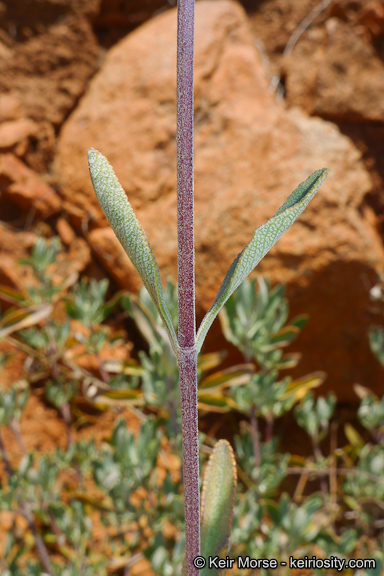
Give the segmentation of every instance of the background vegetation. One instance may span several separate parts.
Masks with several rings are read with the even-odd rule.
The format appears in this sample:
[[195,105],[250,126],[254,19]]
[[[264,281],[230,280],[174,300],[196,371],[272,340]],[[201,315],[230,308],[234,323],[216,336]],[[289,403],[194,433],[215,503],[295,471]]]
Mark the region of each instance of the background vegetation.
[[[2,315],[0,333],[5,348],[0,360],[5,371],[15,354],[23,352],[23,377],[0,394],[1,518],[9,523],[0,565],[3,576],[54,574],[67,575],[140,574],[140,566],[160,576],[180,575],[183,550],[183,501],[180,460],[180,419],[177,365],[155,307],[143,288],[138,297],[121,291],[109,299],[108,282],[83,279],[71,286],[53,280],[60,243],[55,237],[49,241],[40,239],[23,265],[33,268],[35,282],[22,293],[1,287],[2,298],[10,304]],[[224,337],[243,354],[243,363],[223,369],[223,352],[199,355],[199,406],[202,419],[201,454],[202,465],[224,430],[215,438],[220,418],[226,417],[225,433],[234,446],[239,479],[229,557],[277,558],[304,557],[376,558],[376,569],[358,572],[371,576],[382,574],[384,555],[384,397],[379,398],[361,385],[354,388],[361,399],[355,421],[337,429],[337,398],[330,393],[326,398],[314,392],[327,376],[321,371],[294,380],[283,373],[300,362],[300,354],[284,352],[310,320],[305,314],[291,320],[283,285],[271,287],[266,279],[258,277],[245,282],[229,300],[219,316]],[[45,404],[54,407],[66,431],[66,439],[52,452],[27,451],[20,425],[31,396],[39,396]],[[291,414],[313,449],[309,456],[284,452],[278,430],[279,419]],[[108,411],[114,415],[114,427],[100,440],[85,433]],[[376,327],[368,334],[373,352],[384,365],[384,329]],[[164,290],[167,304],[177,328],[177,291],[170,280]],[[128,344],[127,334],[133,333],[142,345],[133,351]],[[17,441],[20,459],[9,449],[11,436]],[[235,570],[233,574],[265,574],[269,571]],[[289,569],[281,567],[272,573],[284,575]]]

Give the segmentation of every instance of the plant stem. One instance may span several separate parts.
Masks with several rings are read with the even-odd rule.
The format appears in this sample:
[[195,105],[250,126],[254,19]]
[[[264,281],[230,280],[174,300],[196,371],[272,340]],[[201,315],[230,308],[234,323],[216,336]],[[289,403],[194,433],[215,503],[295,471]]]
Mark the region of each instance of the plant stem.
[[[20,502],[20,509],[22,514],[26,520],[29,528],[33,535],[40,559],[47,574],[52,575],[53,573],[48,551],[42,538],[38,531],[34,518],[30,510],[29,505],[25,502]],[[0,451],[9,480],[14,476],[14,472],[11,466],[0,431]]]
[[185,570],[187,576],[198,576],[199,572],[193,565],[193,560],[200,552],[199,461],[197,393],[197,353],[195,347],[196,328],[195,309],[194,201],[193,140],[194,99],[193,90],[194,44],[194,0],[178,0],[177,20],[178,24],[177,39],[177,203],[178,238],[178,337],[180,348],[178,360],[179,366],[180,380],[183,448],[183,473],[185,504],[186,543],[185,558]]
[[[322,459],[322,454],[319,443],[318,438],[313,436],[312,439],[313,448],[316,462],[320,463]],[[327,484],[323,475],[320,478],[321,491],[323,495],[323,496],[325,503],[328,495]]]
[[183,454],[183,475],[185,506],[185,526],[186,536],[185,567],[187,576],[198,576],[199,572],[193,565],[193,559],[200,554],[200,511],[199,478],[199,455],[198,432],[197,389],[197,353],[194,348],[180,349],[179,362],[182,424]]
[[194,30],[194,0],[178,0],[177,66],[177,210],[178,232],[178,335],[180,347],[185,348],[193,347],[195,343],[195,296],[194,251],[194,206],[193,157],[193,70]]
[[266,423],[265,438],[267,443],[271,442],[273,438],[274,418],[273,414],[269,413],[266,419]]
[[260,445],[259,432],[258,419],[256,413],[256,409],[255,405],[252,405],[250,411],[250,416],[251,434],[253,447],[253,451],[255,460],[255,467],[259,467],[261,462]]

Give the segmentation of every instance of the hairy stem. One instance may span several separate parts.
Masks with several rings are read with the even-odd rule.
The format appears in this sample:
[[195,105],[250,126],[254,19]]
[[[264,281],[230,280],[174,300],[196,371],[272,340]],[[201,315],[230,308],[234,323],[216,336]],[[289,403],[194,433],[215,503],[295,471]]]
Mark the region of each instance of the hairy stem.
[[194,233],[194,211],[193,150],[193,70],[194,30],[194,0],[178,0],[177,65],[177,210],[178,232],[178,310],[179,314],[178,325],[178,334],[180,348],[190,348],[194,346],[196,329],[195,322]]
[[193,566],[193,559],[200,553],[199,460],[197,394],[197,353],[195,347],[196,330],[195,311],[194,228],[193,120],[193,101],[194,31],[194,0],[178,0],[177,19],[178,23],[177,42],[177,212],[178,234],[178,337],[180,348],[179,356],[183,449],[183,472],[185,503],[186,544],[185,559],[186,576],[198,576],[199,571]]
[[199,466],[198,421],[197,398],[197,351],[193,348],[180,350],[179,362],[180,380],[182,427],[183,451],[183,474],[185,505],[185,522],[186,538],[185,567],[187,576],[198,576],[199,572],[193,565],[193,559],[200,554],[200,521]]

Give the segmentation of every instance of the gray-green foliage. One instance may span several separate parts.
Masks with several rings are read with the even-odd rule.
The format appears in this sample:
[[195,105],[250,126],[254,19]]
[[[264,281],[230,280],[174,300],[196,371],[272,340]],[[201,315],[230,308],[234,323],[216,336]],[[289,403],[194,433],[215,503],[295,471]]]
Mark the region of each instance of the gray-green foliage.
[[[134,321],[141,334],[145,339],[149,348],[148,352],[143,350],[138,353],[142,367],[141,382],[141,387],[146,405],[153,407],[157,412],[165,417],[167,427],[172,437],[176,440],[181,429],[179,389],[179,375],[177,361],[163,327],[161,318],[146,289],[142,287],[138,297],[131,294],[122,296],[121,303],[123,307]],[[221,363],[225,355],[221,353],[201,354],[198,360],[198,399],[200,408],[220,412],[228,411],[233,408],[233,403],[228,395],[227,390],[230,385],[250,382],[249,367],[241,366],[235,366],[225,370],[219,370],[206,376],[206,372],[215,368]],[[164,298],[171,315],[175,329],[177,329],[177,290],[170,279],[164,289]]]
[[160,437],[153,420],[149,418],[141,427],[139,435],[135,438],[133,432],[127,429],[125,422],[121,420],[117,423],[113,431],[110,446],[105,446],[101,453],[101,458],[95,463],[94,472],[94,477],[97,484],[102,490],[108,491],[115,501],[117,509],[123,513],[127,508],[131,491],[135,488],[145,485],[155,467],[159,447]]
[[288,322],[289,306],[284,294],[284,286],[281,284],[272,289],[267,279],[260,278],[254,279],[246,279],[237,290],[227,301],[219,313],[222,329],[226,339],[239,349],[247,362],[254,361],[259,368],[244,385],[236,384],[230,387],[230,393],[237,409],[244,414],[250,415],[251,410],[255,410],[256,415],[271,421],[282,416],[310,389],[321,384],[325,377],[323,373],[318,372],[294,381],[291,377],[279,377],[280,371],[298,365],[300,354],[285,354],[283,349],[294,341],[307,321],[307,315],[301,315]]
[[9,426],[12,420],[19,420],[22,412],[25,406],[29,396],[29,390],[26,383],[20,383],[14,386],[8,391],[2,391],[0,394],[0,426]]
[[[181,367],[185,363],[176,334],[173,322],[164,297],[158,264],[144,232],[135,215],[123,189],[119,183],[110,164],[100,153],[93,149],[88,153],[91,178],[96,194],[106,216],[123,247],[134,265],[150,295],[164,323],[173,350]],[[250,242],[235,259],[228,271],[213,303],[202,322],[193,343],[196,352],[200,352],[207,333],[217,314],[228,299],[276,242],[302,212],[316,193],[327,174],[328,170],[324,169],[316,172],[298,187],[268,222],[257,229]],[[186,500],[191,497],[197,506],[198,499],[198,486],[186,484]],[[186,554],[188,566],[191,571],[192,555],[198,551],[198,547],[192,552],[192,540],[186,542]],[[191,530],[198,534],[197,516],[192,514],[188,520],[191,524]],[[184,465],[188,468],[198,467],[198,461],[185,460]],[[191,440],[192,428],[188,431],[183,425],[183,434]],[[194,318],[185,318],[185,326],[195,322]],[[193,429],[194,442],[197,442],[197,431]],[[193,408],[184,406],[182,413]],[[186,247],[179,244],[180,253]],[[183,204],[183,193],[178,199]],[[191,514],[187,506],[186,515]],[[194,386],[195,382],[190,382],[190,386]],[[191,426],[186,421],[185,427]],[[181,23],[180,32],[184,29]],[[182,224],[179,220],[179,231]],[[183,147],[182,140],[178,143]],[[224,503],[217,503],[223,507]]]
[[[183,498],[180,477],[158,465],[163,443],[172,448],[173,431],[161,402],[170,398],[158,385],[168,372],[173,391],[177,388],[176,360],[164,333],[157,310],[145,291],[139,297],[119,298],[149,344],[142,367],[134,367],[139,381],[137,393],[149,382],[144,403],[139,406],[142,422],[134,434],[123,420],[118,420],[111,436],[105,439],[101,447],[85,438],[43,457],[27,452],[9,479],[0,484],[0,506],[3,511],[18,510],[22,501],[27,503],[51,554],[61,558],[60,564],[53,560],[53,576],[104,576],[121,571],[136,554],[144,553],[158,576],[179,576],[183,557]],[[236,464],[240,474],[230,545],[230,557],[244,556],[286,559],[287,555],[312,554],[321,550],[325,556],[377,557],[378,566],[382,566],[382,515],[384,458],[381,434],[383,401],[371,394],[364,397],[358,412],[361,423],[371,432],[375,443],[337,449],[332,456],[323,458],[324,467],[320,471],[311,458],[305,459],[280,453],[276,436],[267,442],[260,441],[260,463],[256,465],[249,425],[245,422],[235,440]],[[258,414],[265,418],[272,412],[277,417],[273,397],[280,398],[283,409],[288,411],[294,390],[301,392],[294,400],[303,399],[297,410],[305,431],[318,440],[328,431],[334,407],[334,399],[314,398],[303,383],[279,389],[275,362],[281,365],[286,357],[272,354],[298,334],[302,324],[287,322],[288,306],[284,301],[282,288],[272,289],[260,280],[258,293],[247,281],[226,305],[236,304],[226,314],[235,344],[242,353],[251,349],[251,358],[257,362],[256,353],[261,349],[260,362],[267,358],[271,367],[254,375],[254,382],[249,388],[253,394],[243,406],[246,415],[247,402],[258,400]],[[74,335],[67,322],[59,323],[47,318],[36,327],[22,332],[22,342],[43,359],[49,352],[61,370],[65,365],[66,353]],[[302,470],[301,480],[309,474],[310,482],[319,471],[328,481],[327,468],[333,466],[331,457],[339,462],[343,470],[336,487],[336,506],[327,506],[327,497],[317,492],[311,496],[280,496],[282,482],[292,466]],[[105,319],[118,301],[105,302],[105,286],[93,287],[102,297],[98,297],[87,282],[73,289],[68,299],[77,306],[67,309],[88,330],[98,332],[100,319]],[[4,558],[0,560],[1,574],[33,576],[45,572],[40,562],[23,562],[33,546],[28,531],[23,535],[11,528]],[[35,361],[26,363],[26,379],[37,374],[46,387],[46,397],[58,407],[73,400],[71,379],[53,380],[45,375],[51,360],[38,370]],[[21,382],[12,390],[0,392],[1,429],[19,420],[27,399],[27,387]],[[96,550],[91,519],[95,510],[112,536],[109,549]],[[203,377],[204,390],[218,383],[225,390],[247,390],[244,380],[237,374],[237,385],[225,386],[226,371]],[[163,291],[175,329],[177,325],[175,289],[170,285]],[[204,355],[200,358],[203,371],[218,365],[218,355]],[[252,323],[246,322],[253,306],[260,312],[252,317]],[[211,488],[220,494],[220,483],[213,482]],[[171,537],[163,528],[173,526]],[[165,359],[171,362],[165,371],[163,366]],[[96,354],[97,346],[86,346]],[[256,333],[255,347],[249,346]]]
[[156,575],[161,576],[179,576],[182,572],[182,568],[184,556],[185,542],[185,538],[183,534],[175,544],[172,551],[170,551],[165,538],[161,533],[158,533],[151,546],[147,548],[144,554],[150,560],[151,568]]
[[[164,323],[174,352],[178,356],[178,343],[171,316],[165,301],[157,262],[144,232],[135,215],[124,191],[106,158],[96,150],[91,149],[88,154],[91,177],[96,194],[106,216],[114,231],[142,279]],[[197,351],[200,351],[209,328],[223,305],[283,234],[303,211],[315,194],[328,173],[326,168],[314,173],[295,190],[275,213],[268,222],[256,229],[251,241],[236,258],[230,267],[213,303],[203,320],[196,336],[195,346]]]
[[164,322],[172,346],[176,355],[178,354],[178,343],[171,316],[165,302],[161,283],[160,274],[157,262],[146,236],[134,213],[125,193],[118,181],[111,166],[103,155],[95,150],[90,150],[88,154],[90,171],[93,185],[99,201],[109,222],[140,276]]
[[289,553],[289,549],[295,549],[302,544],[314,541],[320,531],[320,526],[316,519],[316,514],[322,507],[322,498],[317,494],[308,497],[302,505],[297,505],[292,502],[288,494],[283,493],[280,498],[279,502],[271,502],[266,504],[267,510],[273,524],[273,530],[271,530],[271,545],[276,546],[275,553],[277,553],[279,544]]
[[36,242],[29,258],[20,261],[20,263],[32,268],[36,277],[39,281],[38,286],[28,286],[27,290],[29,298],[33,304],[39,304],[53,301],[54,297],[62,290],[62,285],[53,283],[49,269],[55,262],[61,246],[60,241],[58,237],[54,237],[49,242],[40,237]]
[[384,396],[380,399],[376,398],[372,395],[367,395],[362,401],[358,410],[358,417],[362,425],[369,430],[382,430],[384,434]]
[[[271,558],[284,559],[292,555],[293,550],[300,555],[311,546],[316,543],[321,533],[321,526],[318,520],[322,505],[322,498],[317,494],[310,496],[300,505],[294,503],[287,493],[283,493],[279,500],[261,500],[253,489],[249,489],[242,499],[238,501],[235,510],[235,520],[231,539],[232,543],[231,556],[233,558],[235,549],[240,550],[243,557],[248,556],[252,558]],[[268,570],[260,570],[260,575],[268,575]]]
[[281,483],[287,475],[287,468],[290,456],[288,453],[280,454],[277,447],[277,438],[273,438],[270,442],[261,443],[260,462],[259,466],[256,465],[254,456],[251,436],[248,431],[243,429],[241,434],[235,436],[234,441],[235,450],[238,461],[241,467],[252,481],[256,492],[263,497],[270,497],[274,496]]
[[[96,574],[104,576],[128,549],[133,553],[144,548],[149,559],[156,553],[155,543],[161,539],[163,526],[166,519],[175,524],[178,534],[182,527],[183,509],[180,482],[174,481],[168,471],[164,479],[158,474],[157,460],[162,432],[153,418],[144,421],[136,437],[126,426],[124,420],[119,420],[114,428],[110,442],[104,444],[101,450],[91,441],[74,442],[65,450],[56,450],[53,454],[43,456],[37,459],[34,453],[26,453],[6,484],[0,485],[0,510],[12,510],[23,514],[21,503],[27,503],[32,515],[41,522],[46,533],[46,542],[64,556],[73,560],[60,570],[53,561],[53,574]],[[92,534],[93,524],[89,516],[91,508],[98,509],[102,522],[113,530],[118,526],[123,537],[111,542],[113,557],[109,559],[92,549]],[[10,536],[4,561],[7,570],[18,575],[19,561],[28,548],[21,546],[19,555],[14,556],[16,541]],[[61,473],[70,470],[77,480],[77,490],[67,490],[68,503],[62,497],[63,488],[59,479]],[[146,517],[150,532],[146,541],[133,526]],[[41,563],[29,563],[25,573],[30,574],[41,573]],[[88,487],[92,477],[102,497],[95,497],[88,493]],[[168,553],[169,561],[176,566],[182,562],[175,551],[175,556]],[[145,491],[135,500],[131,500],[139,489]],[[180,546],[178,537],[175,541],[176,551]],[[125,539],[124,534],[131,535],[129,542]]]
[[[205,472],[202,497],[201,542],[201,553],[204,558],[218,555],[223,558],[227,553],[235,502],[237,481],[236,464],[232,448],[226,440],[220,440],[216,444],[208,462],[207,468]],[[222,570],[212,569],[207,566],[199,572],[204,576],[221,574]]]
[[[370,498],[380,501],[384,501],[384,443],[377,445],[368,444],[364,446],[360,454],[356,469],[356,473],[348,475],[344,486],[347,493],[351,494],[355,498],[369,499]],[[367,521],[370,515],[369,511],[360,512],[366,514]]]
[[325,436],[328,431],[330,420],[332,417],[336,404],[336,398],[333,394],[329,394],[326,398],[321,396],[316,399],[312,393],[309,393],[295,409],[295,415],[298,423],[312,438],[321,439]]
[[384,366],[384,327],[375,327],[370,329],[369,336],[369,340],[371,349],[381,364]]
[[[159,408],[167,409],[171,417],[170,424],[175,435],[179,428],[179,410],[175,410],[179,406],[178,391],[178,383],[179,379],[177,361],[174,355],[167,335],[164,331],[161,318],[146,289],[142,288],[138,297],[131,295],[122,297],[122,304],[134,320],[139,330],[149,346],[148,354],[143,351],[139,351],[139,357],[143,367],[142,386],[145,402],[149,405]],[[164,299],[168,308],[171,312],[172,324],[177,330],[177,298],[174,285],[169,280],[164,290]]]
[[293,342],[307,322],[307,315],[301,315],[287,323],[289,309],[288,302],[284,296],[284,285],[280,284],[272,289],[268,280],[260,277],[244,281],[224,305],[219,314],[222,329],[226,339],[238,348],[247,359],[255,359],[261,368],[268,370],[273,368],[282,369],[287,367],[291,368],[297,364],[297,355],[284,355],[283,348]]
[[72,292],[72,296],[67,303],[67,311],[70,317],[79,321],[88,328],[91,328],[100,325],[107,316],[107,309],[105,303],[109,282],[105,279],[98,281],[92,278],[89,282],[84,279],[76,284]]
[[60,241],[58,237],[53,237],[48,244],[45,239],[39,238],[32,249],[30,257],[31,258],[22,260],[21,263],[32,267],[37,276],[41,279],[43,284],[46,276],[47,270],[55,261],[60,251]]
[[328,173],[328,169],[323,169],[314,173],[295,190],[281,207],[266,223],[256,229],[251,241],[234,260],[230,267],[214,301],[204,318],[201,324],[196,337],[196,348],[200,350],[206,335],[212,323],[223,305],[283,234],[303,211],[314,196]]

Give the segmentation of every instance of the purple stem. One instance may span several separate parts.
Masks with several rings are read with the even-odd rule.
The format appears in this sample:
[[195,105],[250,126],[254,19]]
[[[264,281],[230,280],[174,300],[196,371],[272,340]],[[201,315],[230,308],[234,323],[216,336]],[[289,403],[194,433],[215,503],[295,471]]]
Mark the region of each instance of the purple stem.
[[186,539],[185,560],[186,576],[198,576],[199,572],[193,565],[193,559],[200,554],[200,506],[199,483],[199,454],[198,431],[197,390],[197,353],[194,348],[180,349],[179,360],[181,402],[183,449],[183,473],[185,508],[185,525]]
[[178,0],[177,65],[177,203],[178,238],[178,337],[180,348],[178,360],[180,376],[183,449],[183,471],[185,506],[186,543],[185,558],[185,566],[186,576],[198,576],[199,572],[193,565],[193,559],[200,554],[199,450],[198,437],[197,384],[197,354],[195,348],[196,325],[195,314],[194,221],[193,128],[194,112],[193,78],[194,62],[194,0]]
[[178,328],[179,343],[181,348],[192,348],[195,343],[195,300],[194,257],[194,210],[193,149],[193,95],[194,35],[194,0],[178,0],[177,66],[177,209],[178,231],[178,309],[179,313]]

